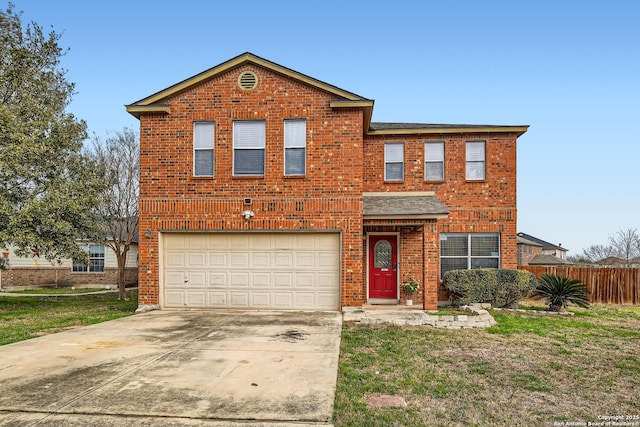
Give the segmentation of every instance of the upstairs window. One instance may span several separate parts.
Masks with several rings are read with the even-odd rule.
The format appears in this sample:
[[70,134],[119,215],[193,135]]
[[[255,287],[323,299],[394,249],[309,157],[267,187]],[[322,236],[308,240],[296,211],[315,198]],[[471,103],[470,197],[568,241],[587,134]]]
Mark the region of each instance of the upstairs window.
[[306,161],[306,119],[284,120],[285,154],[285,175],[305,175]]
[[500,268],[500,235],[497,233],[450,233],[450,234],[440,234],[441,268],[441,278],[446,271],[464,269],[495,268]]
[[214,176],[214,122],[194,122],[194,176]]
[[72,272],[104,272],[105,260],[105,246],[101,244],[84,244],[79,247],[89,253],[89,265],[77,260],[73,260]]
[[432,181],[440,181],[444,180],[444,142],[429,142],[425,144],[425,180]]
[[249,175],[265,175],[265,146],[266,134],[264,121],[233,121],[233,149],[234,153],[233,162],[233,167],[234,175],[238,176]]
[[404,178],[404,143],[385,143],[385,181],[402,181]]
[[475,142],[466,142],[466,179],[471,181],[476,180],[485,180],[485,141],[477,141]]

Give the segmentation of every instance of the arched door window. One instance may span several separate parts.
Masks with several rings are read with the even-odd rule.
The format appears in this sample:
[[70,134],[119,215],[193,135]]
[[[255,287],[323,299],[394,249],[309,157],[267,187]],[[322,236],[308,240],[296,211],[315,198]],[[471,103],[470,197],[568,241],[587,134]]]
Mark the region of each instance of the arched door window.
[[392,246],[390,242],[386,240],[381,240],[375,243],[374,250],[374,268],[392,268]]

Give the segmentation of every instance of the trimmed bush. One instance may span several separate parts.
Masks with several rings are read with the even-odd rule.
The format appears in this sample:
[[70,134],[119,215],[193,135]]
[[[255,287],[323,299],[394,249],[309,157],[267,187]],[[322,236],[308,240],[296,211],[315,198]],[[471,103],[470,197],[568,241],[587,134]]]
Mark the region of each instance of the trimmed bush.
[[475,303],[490,303],[495,307],[508,307],[515,306],[521,300],[531,295],[537,284],[535,276],[530,272],[523,270],[497,269],[474,269],[470,270],[452,270],[445,273],[443,277],[445,287],[451,292],[455,304],[464,305]]

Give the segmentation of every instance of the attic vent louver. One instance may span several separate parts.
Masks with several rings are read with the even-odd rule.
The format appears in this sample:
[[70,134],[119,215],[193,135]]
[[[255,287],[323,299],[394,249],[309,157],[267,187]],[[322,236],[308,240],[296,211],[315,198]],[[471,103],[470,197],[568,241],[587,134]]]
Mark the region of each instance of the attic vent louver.
[[246,90],[250,90],[254,89],[257,85],[258,79],[254,73],[250,71],[242,72],[238,78],[238,83],[241,89]]

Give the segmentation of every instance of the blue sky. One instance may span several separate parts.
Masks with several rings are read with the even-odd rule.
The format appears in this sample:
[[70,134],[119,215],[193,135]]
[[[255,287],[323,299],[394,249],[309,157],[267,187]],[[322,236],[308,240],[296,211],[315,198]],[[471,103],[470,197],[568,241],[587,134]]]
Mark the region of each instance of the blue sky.
[[589,1],[397,1],[376,5],[371,2],[324,1],[318,2],[245,0],[241,2],[185,1],[178,2],[138,1],[81,2],[66,0],[14,0],[15,10],[23,12],[23,24],[32,21],[63,34],[60,45],[72,49],[61,61],[77,91],[69,110],[88,123],[89,131],[103,138],[125,127],[137,128],[139,122],[126,112],[124,106],[247,51],[375,101],[373,121],[527,125],[532,126],[518,142],[518,230],[566,247],[573,256],[592,244],[603,244],[618,230],[640,227],[640,24],[640,3],[631,0]]

